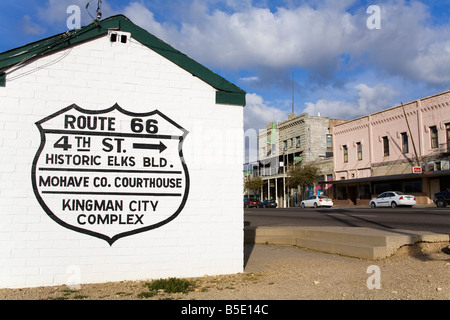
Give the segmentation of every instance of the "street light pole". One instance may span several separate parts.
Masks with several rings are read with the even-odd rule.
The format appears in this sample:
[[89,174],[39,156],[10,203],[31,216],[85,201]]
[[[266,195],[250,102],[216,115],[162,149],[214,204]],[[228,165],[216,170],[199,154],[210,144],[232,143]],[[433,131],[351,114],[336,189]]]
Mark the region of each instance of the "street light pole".
[[416,147],[409,123],[405,109],[403,103],[401,103],[401,104],[403,111],[403,112],[406,122],[410,137],[411,137],[412,142],[416,159],[416,162],[418,166],[421,166],[420,160],[418,155]]
[[286,155],[284,151],[283,153],[283,195],[284,207],[287,208],[287,204],[286,189],[286,164],[285,157]]

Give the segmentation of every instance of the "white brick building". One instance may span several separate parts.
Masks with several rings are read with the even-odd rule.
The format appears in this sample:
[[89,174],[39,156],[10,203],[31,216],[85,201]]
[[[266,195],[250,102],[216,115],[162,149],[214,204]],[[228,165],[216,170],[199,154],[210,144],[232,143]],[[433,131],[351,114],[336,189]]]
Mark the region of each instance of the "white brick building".
[[184,277],[243,272],[243,216],[242,199],[243,107],[245,103],[245,92],[132,23],[125,16],[115,16],[77,30],[64,33],[0,54],[0,288],[12,288],[172,277]]

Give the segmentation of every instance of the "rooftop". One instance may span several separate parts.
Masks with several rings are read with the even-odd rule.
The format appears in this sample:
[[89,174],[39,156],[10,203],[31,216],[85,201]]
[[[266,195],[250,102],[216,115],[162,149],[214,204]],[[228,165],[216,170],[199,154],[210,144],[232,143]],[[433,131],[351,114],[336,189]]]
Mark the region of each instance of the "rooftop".
[[105,19],[101,21],[96,21],[79,29],[69,31],[10,50],[0,53],[0,86],[6,86],[8,71],[12,68],[24,65],[39,58],[70,47],[107,35],[109,30],[117,30],[131,33],[131,36],[145,46],[159,54],[210,85],[216,89],[216,104],[227,104],[241,106],[245,106],[246,100],[245,98],[246,92],[217,74],[192,59],[133,23],[126,17],[122,15],[117,15]]

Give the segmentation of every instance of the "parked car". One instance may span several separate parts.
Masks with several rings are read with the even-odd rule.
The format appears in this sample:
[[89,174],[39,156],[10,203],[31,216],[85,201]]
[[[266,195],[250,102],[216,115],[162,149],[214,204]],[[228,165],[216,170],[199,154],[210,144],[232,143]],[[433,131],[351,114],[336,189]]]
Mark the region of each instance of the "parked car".
[[277,202],[276,204],[275,200],[265,200],[263,201],[258,203],[258,208],[276,208],[277,206]]
[[434,193],[434,198],[433,200],[436,206],[441,208],[445,208],[446,206],[450,204],[450,189],[446,190],[448,191],[442,191],[435,194]]
[[256,208],[258,204],[258,201],[255,199],[244,199],[244,207],[247,208]]
[[302,208],[309,207],[317,208],[318,207],[332,207],[333,205],[333,201],[327,197],[325,196],[310,196],[309,198],[304,200],[301,202],[301,206]]
[[398,206],[413,206],[416,204],[416,200],[414,196],[405,194],[403,192],[395,191],[389,191],[381,193],[377,198],[371,200],[369,204],[371,208],[382,207],[389,207],[395,208]]

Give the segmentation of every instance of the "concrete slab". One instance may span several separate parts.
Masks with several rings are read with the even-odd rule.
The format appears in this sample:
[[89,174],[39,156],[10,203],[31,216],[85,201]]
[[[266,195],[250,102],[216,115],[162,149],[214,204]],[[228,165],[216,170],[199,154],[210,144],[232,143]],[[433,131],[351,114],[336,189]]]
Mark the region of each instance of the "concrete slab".
[[369,228],[351,227],[309,227],[287,226],[279,226],[275,227],[244,227],[244,239],[247,244],[255,243],[259,244],[288,245],[294,245],[318,251],[372,260],[379,260],[390,256],[396,252],[400,247],[420,242],[449,242],[449,234],[438,234],[426,231],[416,231],[397,229],[385,230]]

